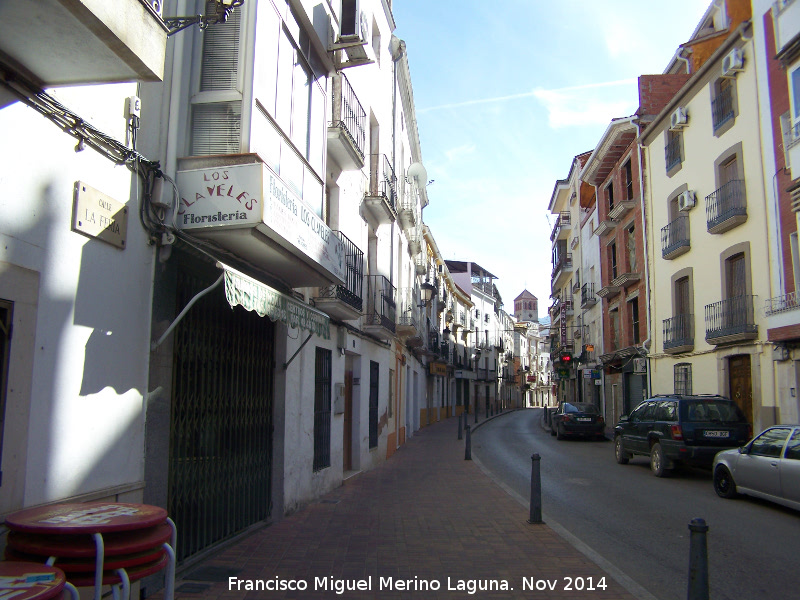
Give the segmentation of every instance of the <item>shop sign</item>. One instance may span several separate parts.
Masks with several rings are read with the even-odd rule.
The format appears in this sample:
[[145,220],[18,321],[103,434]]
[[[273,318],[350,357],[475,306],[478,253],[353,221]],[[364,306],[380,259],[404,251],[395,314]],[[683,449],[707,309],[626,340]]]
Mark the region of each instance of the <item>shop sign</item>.
[[447,369],[446,364],[437,362],[433,362],[429,364],[430,370],[430,374],[434,375],[445,376],[447,375]]
[[263,163],[246,164],[181,171],[177,175],[177,182],[180,193],[179,209],[175,219],[180,230],[218,231],[254,227],[279,244],[307,256],[341,280],[345,281],[344,244],[315,212],[284,184],[280,177]]

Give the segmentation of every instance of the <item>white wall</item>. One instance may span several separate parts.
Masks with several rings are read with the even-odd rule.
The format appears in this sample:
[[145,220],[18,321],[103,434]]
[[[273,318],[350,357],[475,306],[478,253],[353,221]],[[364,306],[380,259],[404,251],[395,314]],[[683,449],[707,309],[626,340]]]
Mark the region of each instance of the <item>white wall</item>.
[[[20,292],[10,275],[25,270],[29,284],[38,278],[38,286],[24,306],[15,307],[15,327],[20,318],[20,331],[28,330],[30,337],[11,340],[11,361],[25,370],[14,372],[26,392],[19,394],[16,388],[9,394],[2,469],[7,475],[0,490],[0,512],[139,482],[143,479],[143,399],[147,377],[153,254],[138,218],[139,201],[131,172],[88,148],[76,154],[76,141],[33,110],[17,102],[0,110],[0,165],[0,182],[6,191],[0,198],[0,298],[11,299]],[[124,251],[71,231],[74,185],[79,179],[128,207],[127,243]],[[52,93],[71,110],[117,140],[125,141],[124,99],[137,91],[133,83],[60,89]]]

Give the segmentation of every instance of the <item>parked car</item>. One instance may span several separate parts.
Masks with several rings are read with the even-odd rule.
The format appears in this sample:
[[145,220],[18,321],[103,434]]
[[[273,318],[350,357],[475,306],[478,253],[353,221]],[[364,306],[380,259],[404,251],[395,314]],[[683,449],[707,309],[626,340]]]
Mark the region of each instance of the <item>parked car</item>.
[[587,436],[601,438],[605,438],[605,421],[596,406],[590,403],[579,403],[561,402],[552,418],[551,435],[556,435],[559,440],[567,436]]
[[718,453],[714,459],[713,470],[713,483],[716,493],[723,498],[732,498],[742,494],[765,499],[800,511],[800,425],[780,425],[768,428],[743,447]]
[[615,458],[619,464],[626,464],[633,455],[649,456],[651,470],[658,477],[666,476],[678,463],[710,468],[717,452],[744,445],[752,436],[752,429],[746,418],[735,402],[728,398],[717,395],[659,395],[642,402],[628,415],[623,415],[615,427],[614,436]]

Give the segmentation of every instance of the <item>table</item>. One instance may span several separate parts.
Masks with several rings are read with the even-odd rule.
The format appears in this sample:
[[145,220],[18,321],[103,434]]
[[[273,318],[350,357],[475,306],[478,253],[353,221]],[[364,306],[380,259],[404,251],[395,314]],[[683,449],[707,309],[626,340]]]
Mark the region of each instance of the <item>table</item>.
[[79,587],[88,586],[94,581],[95,600],[101,600],[102,585],[111,585],[116,596],[116,586],[122,586],[124,600],[128,600],[130,583],[166,568],[165,599],[172,600],[174,587],[176,529],[164,508],[142,504],[97,502],[93,503],[68,503],[31,508],[10,515],[5,519],[9,531],[6,555],[7,560],[40,561],[52,565],[58,563],[65,573],[66,579]]
[[38,563],[24,562],[0,562],[0,596],[5,600],[47,600],[54,598],[66,588],[70,591],[73,600],[78,600],[78,593],[74,586],[68,583],[63,572],[55,567]]

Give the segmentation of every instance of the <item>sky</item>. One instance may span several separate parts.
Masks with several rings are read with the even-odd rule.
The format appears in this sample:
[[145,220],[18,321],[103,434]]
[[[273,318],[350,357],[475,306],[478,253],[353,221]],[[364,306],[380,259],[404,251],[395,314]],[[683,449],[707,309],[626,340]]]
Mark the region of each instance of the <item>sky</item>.
[[395,35],[406,42],[423,162],[431,183],[428,187],[429,206],[422,212],[444,259],[473,261],[494,275],[506,311],[513,314],[513,301],[525,288],[539,299],[539,317],[546,316],[550,301],[551,249],[550,236],[555,219],[547,209],[557,180],[566,179],[574,156],[594,149],[612,118],[630,116],[638,107],[637,79],[640,75],[663,73],[681,43],[687,42],[709,5],[711,0],[660,0],[642,3],[631,0],[573,0],[569,2],[546,2],[542,0],[394,0]]

